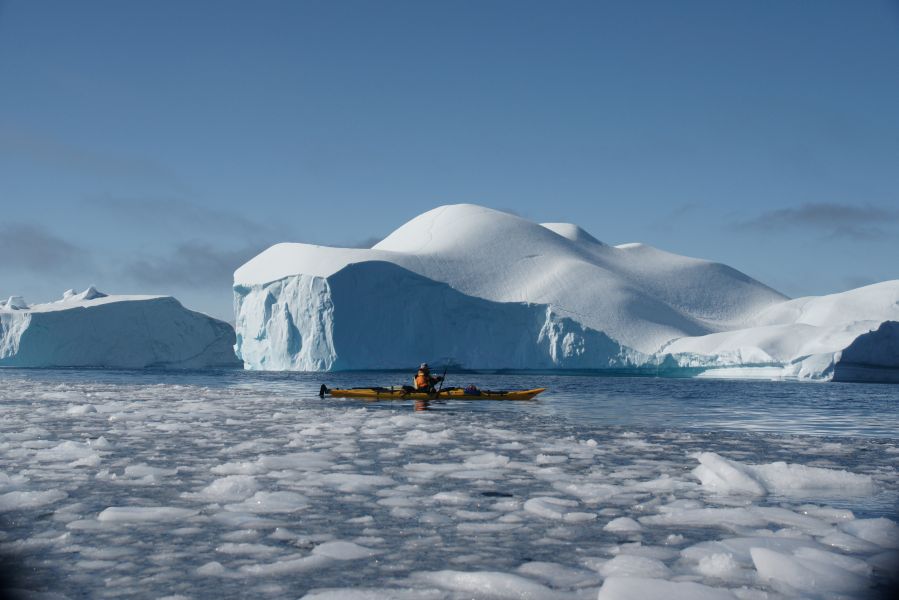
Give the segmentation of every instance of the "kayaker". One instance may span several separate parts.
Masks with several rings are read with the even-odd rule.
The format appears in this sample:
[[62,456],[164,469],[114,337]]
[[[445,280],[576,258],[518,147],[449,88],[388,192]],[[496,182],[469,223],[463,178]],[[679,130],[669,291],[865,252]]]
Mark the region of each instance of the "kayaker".
[[422,363],[414,379],[414,386],[417,392],[426,392],[430,393],[435,391],[434,385],[443,380],[442,376],[431,376],[429,366],[427,363]]

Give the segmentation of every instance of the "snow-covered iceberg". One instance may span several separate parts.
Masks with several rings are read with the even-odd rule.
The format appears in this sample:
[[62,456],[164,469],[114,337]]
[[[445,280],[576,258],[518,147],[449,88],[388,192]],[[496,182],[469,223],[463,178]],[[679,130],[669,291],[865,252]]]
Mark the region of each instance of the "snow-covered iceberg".
[[441,206],[409,221],[371,249],[338,248],[296,243],[273,245],[235,271],[236,349],[246,368],[312,370],[406,368],[423,360],[476,368],[696,369],[764,367],[790,377],[889,379],[899,366],[897,328],[885,322],[899,320],[899,280],[831,296],[792,300],[740,272],[723,264],[671,254],[644,244],[605,245],[573,223],[539,223],[472,204]]
[[188,310],[172,297],[106,295],[91,287],[79,294],[69,289],[58,302],[28,306],[21,297],[13,297],[6,301],[0,301],[0,366],[24,367],[199,368],[218,366],[240,366],[233,352],[234,332],[230,325],[200,313]]

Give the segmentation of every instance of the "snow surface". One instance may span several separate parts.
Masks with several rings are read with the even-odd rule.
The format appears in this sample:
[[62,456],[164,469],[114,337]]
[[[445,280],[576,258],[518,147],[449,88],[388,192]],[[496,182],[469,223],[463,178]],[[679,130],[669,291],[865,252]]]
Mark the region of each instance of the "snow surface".
[[[899,289],[897,280],[828,296],[792,300],[726,265],[671,254],[644,244],[605,245],[575,224],[536,222],[471,204],[440,206],[409,221],[369,250],[282,243],[265,250],[235,271],[234,283],[238,353],[247,368],[266,370],[319,370],[401,368],[426,360],[477,368],[629,368],[658,369],[769,368],[779,377],[854,380],[899,380],[899,324]],[[729,371],[728,376],[758,376],[758,371]]]
[[[464,598],[649,599],[861,598],[889,582],[899,558],[899,527],[891,517],[870,514],[875,497],[885,494],[894,506],[899,488],[899,453],[894,439],[843,438],[830,444],[818,437],[584,426],[509,408],[482,413],[463,403],[448,403],[443,410],[413,413],[411,404],[319,400],[311,380],[260,379],[225,385],[180,376],[167,384],[151,379],[79,379],[76,375],[55,374],[46,383],[12,371],[0,374],[0,518],[4,519],[0,553],[23,566],[18,588],[59,598],[231,597],[388,598],[456,600]],[[94,411],[66,410],[86,404]]]
[[80,293],[68,289],[60,301],[29,306],[19,297],[0,304],[0,366],[28,367],[193,368],[240,365],[232,351],[234,332],[228,324],[203,314],[185,309],[175,298],[164,296],[142,296],[106,295],[91,287]]

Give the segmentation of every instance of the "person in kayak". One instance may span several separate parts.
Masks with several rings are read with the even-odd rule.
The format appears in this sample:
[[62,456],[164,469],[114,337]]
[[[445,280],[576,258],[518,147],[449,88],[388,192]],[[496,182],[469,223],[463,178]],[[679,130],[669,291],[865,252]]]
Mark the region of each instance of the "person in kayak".
[[435,384],[443,380],[443,376],[433,376],[430,374],[429,365],[426,363],[422,363],[414,379],[414,386],[417,391],[430,393],[435,391]]

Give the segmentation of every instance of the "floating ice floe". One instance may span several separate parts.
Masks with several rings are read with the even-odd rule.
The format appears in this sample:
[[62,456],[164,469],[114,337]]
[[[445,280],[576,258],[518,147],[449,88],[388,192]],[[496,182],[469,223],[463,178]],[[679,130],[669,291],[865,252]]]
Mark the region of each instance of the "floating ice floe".
[[793,496],[823,497],[869,495],[876,490],[874,482],[870,476],[851,473],[844,470],[830,469],[778,462],[761,465],[748,465],[726,459],[713,452],[703,452],[695,455],[701,464],[692,471],[704,487],[710,490],[723,493],[742,493],[761,496],[770,493]]

